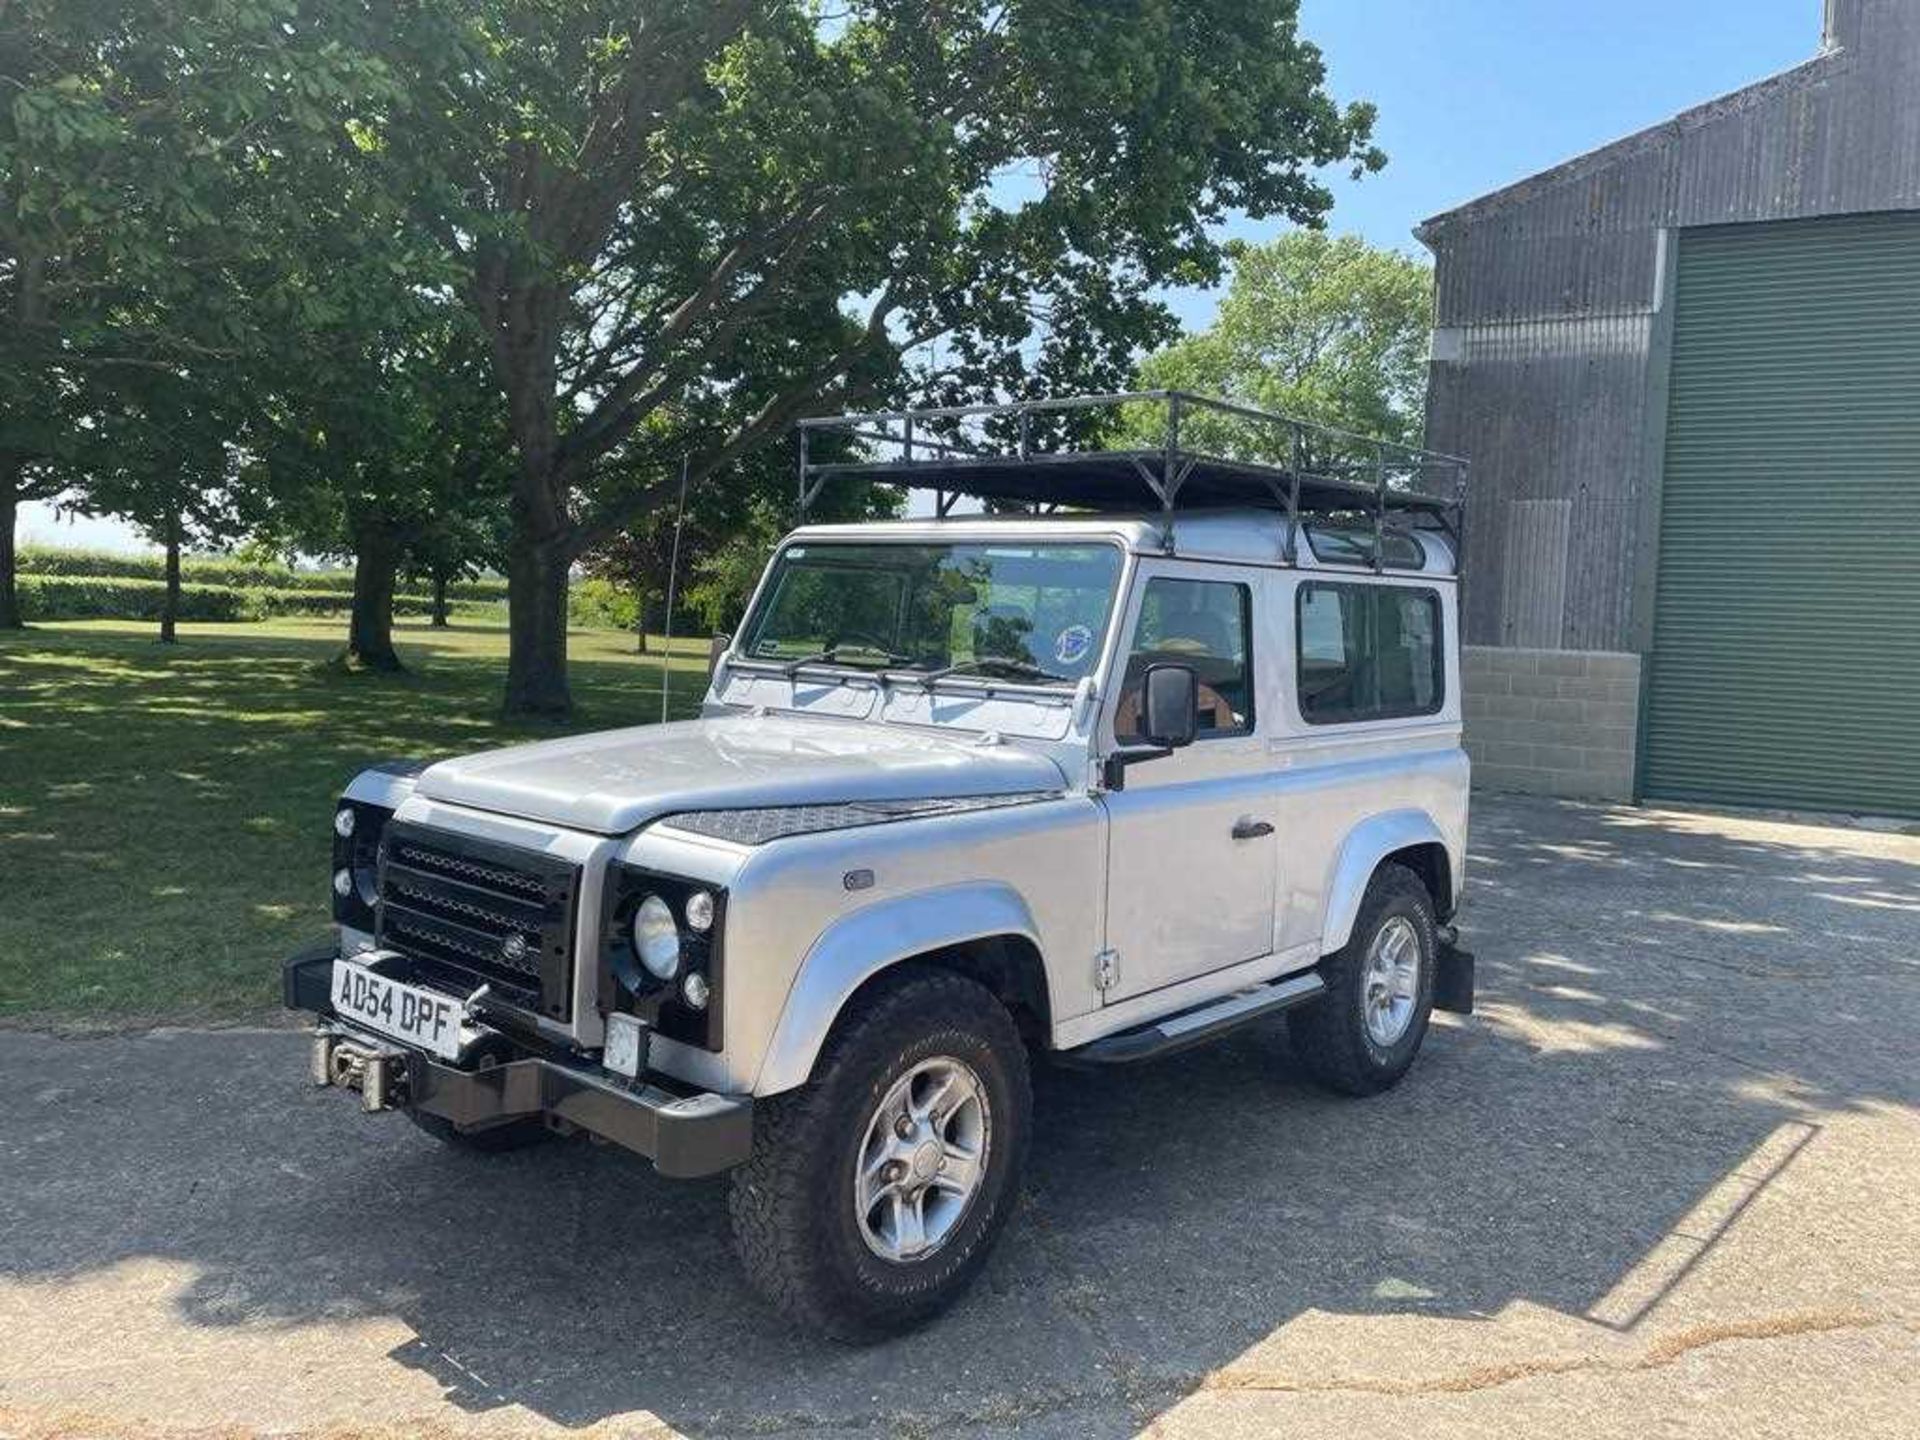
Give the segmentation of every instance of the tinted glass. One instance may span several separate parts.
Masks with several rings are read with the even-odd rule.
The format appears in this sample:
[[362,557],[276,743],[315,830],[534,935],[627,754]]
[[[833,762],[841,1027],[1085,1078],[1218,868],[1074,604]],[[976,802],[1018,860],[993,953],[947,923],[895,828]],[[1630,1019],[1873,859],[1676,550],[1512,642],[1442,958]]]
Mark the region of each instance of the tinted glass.
[[1145,671],[1155,663],[1177,663],[1192,667],[1199,682],[1199,736],[1248,733],[1253,725],[1253,691],[1250,660],[1250,592],[1243,584],[1155,577],[1145,589],[1115,712],[1115,737],[1127,744],[1142,739]]
[[1394,587],[1310,583],[1300,587],[1297,613],[1298,695],[1302,716],[1311,723],[1330,723],[1424,715],[1440,710],[1443,698],[1444,655],[1441,642],[1439,599],[1433,592]]
[[1405,590],[1380,590],[1375,592],[1376,648],[1378,670],[1377,703],[1384,714],[1411,715],[1431,713],[1440,707],[1443,669],[1438,637],[1439,619],[1437,598],[1430,594]]
[[1366,660],[1369,611],[1368,592],[1355,587],[1310,585],[1300,588],[1298,624],[1298,692],[1301,711],[1306,720],[1320,722],[1354,718],[1371,706],[1370,686],[1371,670]]
[[[1316,524],[1307,524],[1306,531],[1315,556],[1326,563],[1371,566],[1374,560],[1375,536],[1371,529],[1338,529]],[[1384,564],[1397,567],[1420,568],[1426,564],[1425,548],[1416,537],[1389,531],[1384,538]]]
[[760,604],[743,629],[742,652],[753,658],[788,660],[831,653],[834,663],[868,669],[895,667],[932,670],[960,664],[985,674],[1071,684],[1096,665],[1113,604],[1122,559],[1116,547],[1100,544],[919,545],[823,543],[791,546],[777,559]]

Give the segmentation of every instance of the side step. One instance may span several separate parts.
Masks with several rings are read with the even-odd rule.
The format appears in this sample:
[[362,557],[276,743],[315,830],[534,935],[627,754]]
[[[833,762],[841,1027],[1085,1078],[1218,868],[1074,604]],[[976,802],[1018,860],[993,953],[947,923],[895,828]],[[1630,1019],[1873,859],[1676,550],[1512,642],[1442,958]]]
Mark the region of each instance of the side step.
[[1254,987],[1138,1027],[1113,1034],[1060,1054],[1056,1059],[1070,1065],[1100,1066],[1132,1063],[1162,1056],[1211,1040],[1245,1023],[1317,999],[1326,987],[1318,971],[1307,971]]

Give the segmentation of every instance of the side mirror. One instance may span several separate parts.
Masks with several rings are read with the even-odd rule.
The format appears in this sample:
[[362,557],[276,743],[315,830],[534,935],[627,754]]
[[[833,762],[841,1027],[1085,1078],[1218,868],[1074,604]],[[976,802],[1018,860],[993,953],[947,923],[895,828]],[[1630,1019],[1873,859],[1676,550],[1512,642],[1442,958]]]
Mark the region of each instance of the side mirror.
[[710,683],[720,660],[730,646],[732,637],[726,634],[715,634],[710,641],[707,662],[707,675]]
[[1162,663],[1149,666],[1143,677],[1142,713],[1143,733],[1140,743],[1123,744],[1105,757],[1103,764],[1103,782],[1107,790],[1118,791],[1125,789],[1125,771],[1132,765],[1167,757],[1174,751],[1192,744],[1198,733],[1198,682],[1195,670],[1184,664]]
[[1159,749],[1179,749],[1194,743],[1198,730],[1198,683],[1195,671],[1187,665],[1164,663],[1151,665],[1144,674],[1144,743]]

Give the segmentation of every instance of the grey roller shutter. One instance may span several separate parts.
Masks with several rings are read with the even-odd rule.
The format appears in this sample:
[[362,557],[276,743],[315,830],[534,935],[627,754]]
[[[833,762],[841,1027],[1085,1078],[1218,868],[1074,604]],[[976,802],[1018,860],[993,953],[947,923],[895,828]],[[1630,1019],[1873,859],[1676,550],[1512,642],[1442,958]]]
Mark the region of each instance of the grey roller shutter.
[[1680,238],[1654,632],[1643,734],[1641,785],[1648,797],[1901,815],[1920,815],[1920,215],[1898,214],[1687,231]]

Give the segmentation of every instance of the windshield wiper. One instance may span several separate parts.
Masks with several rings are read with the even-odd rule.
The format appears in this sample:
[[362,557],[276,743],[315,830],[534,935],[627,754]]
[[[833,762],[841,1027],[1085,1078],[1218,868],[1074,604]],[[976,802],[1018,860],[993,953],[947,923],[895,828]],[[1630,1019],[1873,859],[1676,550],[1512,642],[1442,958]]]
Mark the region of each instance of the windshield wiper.
[[801,656],[781,664],[781,672],[783,676],[790,678],[807,665],[819,663],[831,663],[837,655],[837,647],[829,647],[823,650]]
[[1022,678],[1048,682],[1071,683],[1074,677],[1054,673],[1028,661],[1006,656],[983,656],[955,663],[919,676],[923,681],[930,683],[951,676],[987,671],[998,671]]
[[[843,647],[835,645],[814,653],[785,662],[780,666],[783,676],[790,678],[807,665],[826,663],[839,663],[839,652]],[[906,663],[911,658],[873,649],[870,652],[882,658],[879,665],[857,667],[869,670],[877,670],[886,666]],[[853,648],[865,651],[871,647],[857,646]]]

